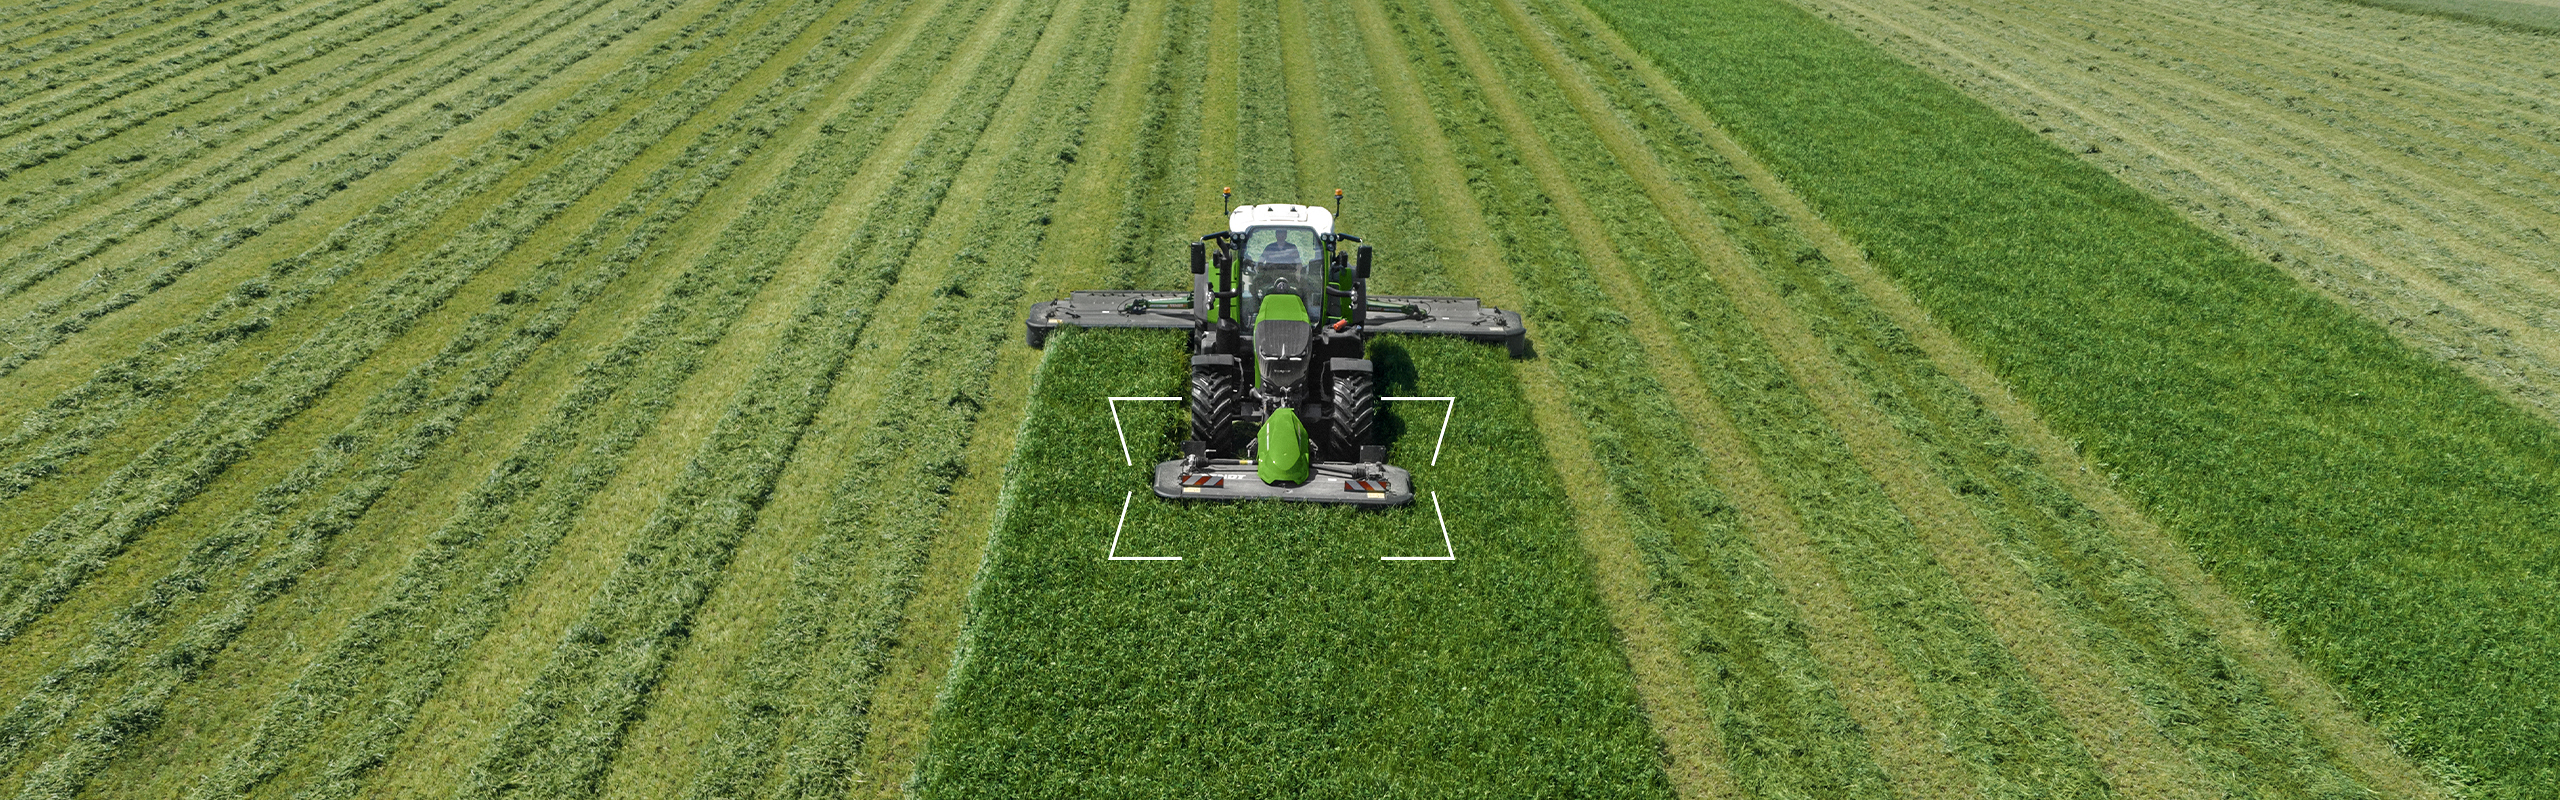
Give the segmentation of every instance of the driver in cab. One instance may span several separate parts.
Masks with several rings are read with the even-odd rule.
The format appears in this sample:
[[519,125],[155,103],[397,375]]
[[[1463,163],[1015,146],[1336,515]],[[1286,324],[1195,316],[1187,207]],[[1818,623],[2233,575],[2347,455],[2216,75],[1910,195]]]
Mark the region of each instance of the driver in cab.
[[1295,265],[1301,263],[1300,249],[1289,241],[1286,234],[1274,231],[1269,244],[1265,246],[1257,260],[1266,264],[1280,264]]

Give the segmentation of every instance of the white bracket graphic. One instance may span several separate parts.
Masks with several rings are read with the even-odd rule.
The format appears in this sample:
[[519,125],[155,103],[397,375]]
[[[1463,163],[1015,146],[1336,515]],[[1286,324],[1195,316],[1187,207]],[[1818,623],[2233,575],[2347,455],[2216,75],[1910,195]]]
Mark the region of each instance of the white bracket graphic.
[[1107,555],[1107,560],[1116,561],[1183,561],[1181,556],[1116,556],[1116,550],[1131,502],[1134,496],[1134,491],[1130,491],[1124,498],[1124,502]]
[[1447,556],[1392,556],[1380,557],[1381,561],[1452,561],[1456,560],[1446,524],[1445,517],[1441,511],[1440,503],[1435,491],[1431,493],[1435,514],[1439,521],[1439,526],[1442,533]]
[[1124,401],[1180,401],[1186,399],[1181,397],[1119,396],[1108,397],[1115,428],[1124,457],[1124,465],[1135,465],[1127,444],[1120,417],[1117,412],[1117,402]]
[[1420,397],[1380,397],[1380,401],[1445,401],[1447,405],[1444,415],[1443,423],[1440,427],[1430,464],[1436,466],[1445,438],[1448,425],[1454,414],[1455,397]]

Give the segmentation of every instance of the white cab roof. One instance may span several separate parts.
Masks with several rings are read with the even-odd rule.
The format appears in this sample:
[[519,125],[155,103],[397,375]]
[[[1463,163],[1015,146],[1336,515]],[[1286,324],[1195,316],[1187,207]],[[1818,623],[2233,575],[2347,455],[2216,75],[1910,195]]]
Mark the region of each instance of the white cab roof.
[[1275,226],[1310,227],[1320,234],[1332,233],[1333,213],[1324,207],[1289,204],[1240,205],[1230,212],[1230,232],[1243,233],[1254,227]]

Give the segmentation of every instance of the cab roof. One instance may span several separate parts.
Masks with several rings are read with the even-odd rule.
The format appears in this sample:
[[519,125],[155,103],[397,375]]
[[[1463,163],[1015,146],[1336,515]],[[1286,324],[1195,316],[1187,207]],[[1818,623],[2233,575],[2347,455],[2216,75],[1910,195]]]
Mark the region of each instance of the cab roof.
[[1291,204],[1240,205],[1229,213],[1230,232],[1241,234],[1255,227],[1277,226],[1308,227],[1320,234],[1332,233],[1333,213],[1325,207]]

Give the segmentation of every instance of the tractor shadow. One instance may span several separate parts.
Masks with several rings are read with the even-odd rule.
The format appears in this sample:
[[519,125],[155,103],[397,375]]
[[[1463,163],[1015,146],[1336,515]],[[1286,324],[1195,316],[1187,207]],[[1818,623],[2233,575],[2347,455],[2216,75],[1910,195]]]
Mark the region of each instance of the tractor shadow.
[[[1409,396],[1419,394],[1419,371],[1412,354],[1405,343],[1393,337],[1382,337],[1368,342],[1367,355],[1371,361],[1378,394],[1382,396]],[[1395,450],[1408,429],[1408,424],[1397,403],[1382,403],[1376,430],[1377,441],[1390,447],[1390,461],[1395,459]],[[1436,418],[1436,409],[1430,409],[1424,415]],[[1426,457],[1429,442],[1425,440]]]

